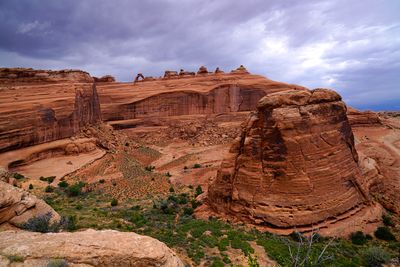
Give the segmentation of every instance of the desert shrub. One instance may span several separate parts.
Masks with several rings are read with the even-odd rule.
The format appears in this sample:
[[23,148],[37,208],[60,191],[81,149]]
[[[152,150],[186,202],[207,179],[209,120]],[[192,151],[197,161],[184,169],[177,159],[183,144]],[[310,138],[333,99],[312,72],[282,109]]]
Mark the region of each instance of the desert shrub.
[[49,184],[53,182],[56,177],[54,176],[50,176],[46,178],[46,179]]
[[24,262],[24,257],[23,257],[19,255],[8,255],[6,256],[8,260],[12,263],[13,262]]
[[258,264],[257,256],[254,257],[254,259],[250,253],[248,256],[248,266],[251,267],[260,267],[259,262]]
[[57,232],[59,229],[59,224],[56,223],[52,224],[50,222],[52,217],[52,213],[48,211],[48,213],[31,218],[25,223],[21,225],[21,229],[22,228],[29,231],[45,233],[52,232]]
[[53,259],[49,260],[49,261],[47,265],[47,267],[67,267],[68,265],[67,261],[63,259]]
[[100,179],[99,182],[100,183],[102,184],[106,182],[105,181],[104,179]]
[[29,189],[32,190],[34,188],[32,184],[29,184]]
[[168,173],[167,171],[166,176],[168,177],[172,177],[172,176],[169,171]]
[[390,256],[388,252],[379,247],[369,247],[363,254],[363,261],[366,267],[378,267],[383,265],[381,264],[388,263],[390,260]]
[[77,229],[76,223],[77,219],[76,216],[72,215],[68,216],[62,216],[60,224],[62,229],[69,231],[73,231]]
[[50,193],[54,191],[54,187],[49,185],[47,187],[46,185],[45,191],[46,193]]
[[170,191],[171,193],[175,192],[175,191],[173,187],[170,187],[169,189],[169,193]]
[[203,191],[200,185],[198,185],[195,190],[195,195],[196,197],[203,193]]
[[193,208],[188,207],[184,207],[184,209],[183,214],[186,215],[191,216],[192,215],[194,211],[193,212]]
[[117,206],[118,204],[118,200],[114,198],[114,199],[111,200],[110,205],[113,206]]
[[62,188],[65,188],[69,186],[69,185],[66,181],[62,181],[58,183],[58,186]]
[[155,166],[149,165],[150,166],[146,166],[145,169],[147,171],[152,172],[155,168]]
[[367,243],[367,239],[366,235],[362,232],[361,231],[357,231],[350,234],[350,238],[353,244],[359,245],[363,245]]
[[14,178],[20,180],[18,179],[22,179],[26,177],[25,176],[21,174],[17,173],[14,173],[13,176]]
[[304,241],[304,239],[303,235],[299,232],[297,231],[293,231],[289,236],[291,239],[297,242],[301,242],[303,239]]
[[225,265],[223,261],[219,258],[215,258],[210,266],[213,267],[224,267]]
[[187,170],[189,168],[186,166],[184,166],[184,170]]
[[133,223],[138,227],[141,227],[148,223],[147,222],[146,218],[140,212],[136,211],[134,212],[132,212],[129,217],[128,220]]
[[384,214],[383,216],[382,214],[382,219],[385,226],[394,226],[394,224],[392,220],[392,217],[389,215],[388,214]]
[[394,235],[393,235],[388,227],[384,226],[382,227],[378,227],[374,234],[375,234],[376,237],[382,240],[391,241],[395,241],[396,239]]
[[197,163],[196,162],[193,166],[193,168],[201,168],[201,164]]
[[222,251],[226,251],[228,246],[229,246],[230,242],[228,238],[224,238],[220,240],[217,246],[218,246],[218,248],[220,252]]
[[67,191],[67,195],[71,197],[78,196],[82,193],[82,186],[83,188],[85,184],[81,182],[77,183],[75,183],[75,184],[68,187]]
[[188,195],[184,193],[183,193],[179,195],[177,199],[178,199],[178,204],[187,204],[188,202]]
[[200,207],[200,203],[193,199],[192,201],[191,199],[191,205],[193,209],[196,209],[199,205]]
[[76,210],[82,210],[83,206],[81,204],[77,204],[75,207]]

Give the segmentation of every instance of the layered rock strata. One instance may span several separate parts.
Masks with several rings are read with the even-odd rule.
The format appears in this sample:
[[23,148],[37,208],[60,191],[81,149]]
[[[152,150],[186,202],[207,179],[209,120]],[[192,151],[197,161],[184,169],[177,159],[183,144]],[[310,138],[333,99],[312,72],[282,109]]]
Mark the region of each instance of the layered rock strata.
[[274,93],[262,98],[258,103],[256,112],[251,114],[245,123],[240,137],[230,150],[230,156],[224,160],[216,178],[210,183],[206,202],[213,211],[233,217],[248,223],[275,228],[290,229],[305,227],[313,227],[328,220],[337,218],[360,209],[369,202],[358,165],[358,156],[354,146],[353,134],[346,115],[346,107],[338,94],[333,91],[324,89],[310,90],[296,90]]
[[146,267],[156,266],[175,267],[183,267],[184,265],[174,252],[163,243],[155,239],[130,232],[121,232],[110,230],[97,231],[89,229],[81,232],[67,233],[52,233],[46,234],[21,231],[8,231],[0,232],[0,266],[15,266],[7,256],[17,256],[21,259],[17,266],[109,266],[123,266]]
[[55,211],[47,204],[43,200],[39,199],[35,196],[21,189],[7,183],[0,181],[0,226],[4,224],[10,224],[14,226],[19,227],[30,219],[32,218],[50,213],[52,217],[51,220],[53,222],[59,222],[60,218],[59,214]]
[[[90,76],[86,72],[74,71],[67,72],[37,71],[29,69],[1,69],[0,74],[0,153],[7,151],[60,139],[72,136],[84,126],[95,123],[101,120],[100,105],[95,84]],[[44,74],[38,78],[38,74]]]

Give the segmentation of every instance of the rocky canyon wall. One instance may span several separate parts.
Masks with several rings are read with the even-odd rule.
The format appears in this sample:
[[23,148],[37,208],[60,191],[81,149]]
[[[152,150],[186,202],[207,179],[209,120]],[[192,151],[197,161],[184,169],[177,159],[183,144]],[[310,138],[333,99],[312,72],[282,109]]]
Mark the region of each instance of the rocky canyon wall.
[[92,79],[87,73],[78,71],[69,71],[51,72],[20,69],[0,69],[0,152],[11,150],[47,142],[72,136],[84,126],[101,121],[100,105],[96,87]]

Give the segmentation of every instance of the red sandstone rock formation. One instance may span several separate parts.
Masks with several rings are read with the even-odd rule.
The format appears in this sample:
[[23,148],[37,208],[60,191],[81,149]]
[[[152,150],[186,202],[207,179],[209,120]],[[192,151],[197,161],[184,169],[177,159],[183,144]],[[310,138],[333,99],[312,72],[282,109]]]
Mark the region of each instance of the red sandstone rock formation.
[[347,115],[350,123],[352,127],[364,126],[375,125],[381,125],[381,122],[377,113],[370,111],[360,111],[350,107],[348,107],[347,111]]
[[186,115],[233,113],[253,110],[259,99],[269,93],[293,89],[304,89],[304,87],[273,81],[258,75],[253,75],[249,74],[243,75],[222,74],[215,74],[195,76],[178,79],[160,79],[137,84],[127,83],[123,83],[101,84],[97,85],[101,106],[102,116],[105,121],[112,121],[166,117]]
[[208,74],[209,73],[206,67],[204,66],[200,66],[198,71],[197,72],[198,75],[204,74]]
[[93,78],[95,82],[114,82],[116,81],[114,77],[110,75],[106,75],[99,78],[95,77],[93,77]]
[[326,89],[317,89],[313,91],[304,90],[288,91],[271,94],[258,101],[257,112],[251,114],[245,124],[240,138],[232,147],[230,157],[224,160],[216,178],[209,186],[207,204],[214,212],[238,219],[247,223],[275,228],[287,229],[300,228],[305,229],[339,217],[344,218],[356,212],[370,202],[366,192],[362,185],[362,178],[358,165],[358,157],[354,145],[353,134],[346,116],[346,107],[337,93]]
[[[0,79],[0,89],[2,93],[0,97],[0,152],[51,141],[72,136],[84,126],[95,123],[101,120],[100,106],[96,88],[92,78],[86,72],[76,71],[55,72],[26,69],[2,69]],[[38,74],[43,74],[43,77],[38,78]]]

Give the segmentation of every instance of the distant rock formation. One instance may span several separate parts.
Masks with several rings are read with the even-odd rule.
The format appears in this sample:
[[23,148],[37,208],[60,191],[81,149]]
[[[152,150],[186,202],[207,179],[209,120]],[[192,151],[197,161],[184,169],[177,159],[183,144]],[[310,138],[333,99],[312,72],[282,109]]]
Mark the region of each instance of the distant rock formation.
[[231,73],[234,74],[249,74],[249,73],[246,68],[242,65],[240,65],[236,70],[232,70]]
[[[55,72],[51,71],[35,71],[31,69],[1,69],[0,88],[2,96],[7,101],[0,104],[0,123],[1,127],[0,136],[0,153],[10,150],[47,142],[72,136],[76,133],[83,127],[101,121],[100,105],[97,93],[96,84],[93,83],[93,78],[89,76],[86,72],[76,71]],[[45,78],[37,78],[38,73],[49,75]],[[6,79],[4,73],[9,73]],[[13,73],[16,77],[10,78]]]
[[79,232],[69,232],[44,234],[40,233],[21,231],[6,231],[0,232],[0,266],[14,266],[6,256],[9,255],[17,255],[21,257],[22,261],[17,266],[68,266],[115,266],[125,266],[142,267],[153,266],[176,267],[183,267],[184,265],[174,252],[163,243],[153,238],[136,234],[132,232],[120,232],[112,230],[107,230],[97,231],[91,229]]
[[377,113],[370,111],[360,111],[350,107],[348,107],[347,111],[347,115],[350,123],[352,127],[362,126],[375,125],[381,125],[381,122]]
[[25,223],[32,218],[50,213],[52,217],[51,221],[52,223],[59,222],[60,218],[59,214],[55,211],[47,204],[42,200],[31,194],[21,189],[7,183],[0,181],[0,227],[4,224],[9,224],[18,227]]
[[207,74],[209,73],[206,67],[204,66],[200,66],[198,71],[197,72],[198,75]]
[[236,218],[247,223],[281,229],[310,228],[337,218],[347,218],[370,203],[367,191],[362,185],[362,178],[358,163],[358,156],[354,146],[353,134],[346,115],[346,107],[337,93],[328,89],[294,90],[269,94],[258,101],[257,112],[251,114],[243,126],[243,130],[239,139],[232,147],[230,157],[224,160],[216,178],[209,186],[208,195],[206,202],[216,213]]
[[174,78],[178,78],[179,76],[178,72],[176,71],[174,71],[166,70],[164,74],[164,78],[167,79]]
[[62,70],[58,71],[44,70],[35,70],[31,68],[0,68],[0,85],[32,83],[50,83],[71,82],[75,82],[84,83],[93,82],[94,80],[87,72],[79,70]]
[[136,77],[135,78],[134,82],[136,83],[137,82],[145,79],[144,75],[142,73],[138,73]]
[[116,81],[114,77],[110,75],[106,75],[99,78],[95,77],[93,77],[93,78],[95,82],[114,82]]
[[214,72],[216,74],[224,73],[224,71],[223,71],[219,69],[221,68],[217,67]]

